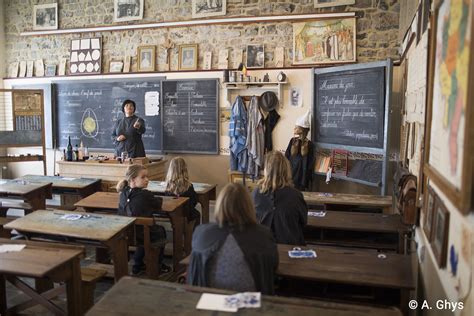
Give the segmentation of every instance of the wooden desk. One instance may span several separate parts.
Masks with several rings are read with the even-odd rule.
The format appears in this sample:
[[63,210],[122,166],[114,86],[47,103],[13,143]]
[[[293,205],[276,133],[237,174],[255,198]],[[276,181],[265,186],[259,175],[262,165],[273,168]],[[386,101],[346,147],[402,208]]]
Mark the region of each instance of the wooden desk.
[[[0,180],[0,198],[3,197],[13,199],[23,199],[27,205],[15,208],[25,208],[25,214],[38,209],[46,209],[46,198],[52,198],[52,183],[38,184],[27,183],[23,181],[11,180]],[[14,208],[6,203],[3,207],[0,204],[0,216],[5,218],[8,208]]]
[[[324,234],[327,231],[358,232],[364,232],[382,235],[396,235],[399,243],[393,248],[400,253],[403,253],[405,249],[405,234],[410,233],[410,227],[402,223],[400,215],[396,214],[391,215],[385,214],[350,212],[335,212],[327,211],[325,216],[323,217],[308,216],[307,228],[315,228],[320,230],[321,235],[320,237],[321,241],[325,241]],[[342,245],[346,242],[348,246],[358,246],[351,241],[345,240],[347,241],[339,241],[338,245]],[[378,249],[375,243],[372,248]],[[305,240],[309,241],[310,239]]]
[[[113,160],[112,161],[102,162],[103,163],[95,162],[57,161],[58,168],[58,172],[61,176],[79,178],[79,177],[98,178],[102,180],[102,191],[108,191],[111,186],[116,185],[118,181],[125,179],[126,172],[130,164],[121,164]],[[151,180],[164,180],[165,176],[165,168],[166,160],[162,160],[145,164],[143,164],[147,167],[148,173],[148,178]]]
[[[184,206],[188,199],[189,198],[180,198],[164,197],[163,200],[162,210],[169,216],[173,231],[173,263],[175,270],[178,266],[179,262],[183,256],[183,249],[187,256],[191,250],[191,244],[192,232],[189,232],[185,224],[186,223]],[[119,193],[109,192],[97,192],[74,204],[76,207],[80,207],[89,212],[94,212],[101,211],[117,213],[119,201]]]
[[[92,316],[123,315],[141,315],[146,316],[160,313],[168,315],[230,315],[229,313],[213,311],[197,310],[196,306],[202,293],[233,294],[229,291],[178,284],[159,281],[124,277],[107,292],[102,298],[86,315]],[[248,308],[239,310],[237,315],[273,315],[277,316],[290,315],[369,316],[375,316],[382,315],[391,316],[402,315],[396,308],[378,308],[359,305],[336,303],[313,300],[308,300],[270,296],[262,296],[261,308],[257,309]]]
[[109,248],[112,253],[114,265],[115,280],[119,279],[123,276],[128,274],[128,259],[127,230],[134,222],[136,218],[102,214],[76,220],[68,220],[60,218],[66,214],[79,214],[84,215],[84,213],[63,211],[48,211],[40,210],[8,223],[5,228],[10,229],[14,229],[30,237],[40,236],[45,237],[63,237],[61,240],[66,242],[91,243]]
[[288,252],[294,246],[278,244],[279,260],[279,264],[277,274],[285,278],[294,279],[300,279],[315,282],[319,282],[372,287],[376,288],[393,289],[400,291],[400,308],[403,312],[407,313],[410,290],[415,290],[415,282],[412,270],[411,260],[411,256],[390,253],[384,254],[387,257],[383,259],[378,257],[379,253],[343,248],[318,246],[305,248],[314,249],[317,254],[317,258],[313,259],[297,259],[288,257]]
[[85,178],[68,178],[60,176],[26,175],[16,179],[26,181],[29,183],[52,183],[52,193],[55,194],[61,195],[61,205],[67,206],[71,206],[81,198],[83,198],[93,193],[101,190],[101,179]]
[[328,193],[318,192],[302,192],[305,200],[308,205],[321,205],[319,204],[328,205],[339,205],[359,207],[367,207],[382,208],[384,213],[390,213],[392,205],[392,196],[361,195],[357,194]]
[[[315,250],[318,258],[310,259],[305,258],[301,259],[290,258],[287,253],[295,246],[278,244],[279,264],[276,274],[286,279],[309,281],[311,283],[318,284],[322,283],[370,287],[378,289],[394,289],[400,292],[400,309],[407,314],[410,291],[415,289],[415,283],[411,263],[411,256],[389,253],[385,253],[386,259],[378,258],[379,253],[375,251],[360,250],[316,245],[301,248]],[[190,255],[179,262],[184,265],[189,265]],[[290,292],[292,296],[298,295],[294,292]],[[309,294],[305,292],[305,296]]]
[[[210,204],[210,200],[216,200],[216,185],[209,184],[203,183],[193,183],[194,188],[197,194],[198,201],[201,205],[202,209],[202,219],[201,223],[204,224],[209,223]],[[160,194],[166,192],[165,182],[159,181],[150,181],[147,188],[149,190]]]
[[[26,244],[25,248],[18,252],[0,253],[0,314],[4,315],[8,313],[16,314],[25,308],[38,304],[42,305],[55,314],[66,315],[66,312],[62,310],[55,304],[48,300],[57,295],[58,288],[39,294],[18,277],[45,278],[54,282],[66,282],[67,302],[67,315],[82,315],[81,307],[81,281],[80,258],[84,251],[84,247],[71,247],[41,242],[24,241],[22,240],[14,241],[6,239],[0,239],[0,244]],[[7,280],[19,289],[32,298],[33,304],[29,302],[7,308],[6,287],[4,282]]]

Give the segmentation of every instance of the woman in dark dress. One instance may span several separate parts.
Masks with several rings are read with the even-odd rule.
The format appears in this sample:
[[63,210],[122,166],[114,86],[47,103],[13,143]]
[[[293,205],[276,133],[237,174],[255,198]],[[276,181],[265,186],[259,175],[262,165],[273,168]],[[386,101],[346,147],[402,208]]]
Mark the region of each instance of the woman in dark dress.
[[129,158],[145,157],[145,151],[142,139],[142,134],[146,132],[145,121],[134,114],[136,109],[136,105],[134,101],[130,100],[125,100],[122,105],[122,111],[125,115],[125,117],[116,121],[112,134],[112,138],[115,146],[115,153],[116,157],[121,157],[122,152],[126,152]]
[[271,229],[275,238],[277,243],[296,245],[304,245],[305,242],[303,234],[303,230],[307,222],[307,215],[308,209],[301,192],[294,188],[291,179],[291,171],[289,161],[285,158],[283,154],[277,151],[272,151],[266,155],[264,174],[264,178],[260,181],[258,186],[253,192],[253,199],[256,210],[256,216],[259,223],[266,226]]

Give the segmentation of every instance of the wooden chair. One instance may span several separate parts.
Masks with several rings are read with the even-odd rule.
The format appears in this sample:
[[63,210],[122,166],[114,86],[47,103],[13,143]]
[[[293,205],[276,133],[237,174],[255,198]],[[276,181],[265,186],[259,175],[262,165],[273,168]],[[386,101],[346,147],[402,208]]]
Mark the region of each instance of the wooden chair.
[[[166,242],[157,242],[151,243],[150,232],[151,227],[155,225],[156,218],[137,217],[135,223],[135,227],[139,226],[143,226],[143,237],[144,243],[143,245],[145,253],[145,257],[146,273],[149,278],[154,279],[158,279],[160,272],[158,262],[161,249],[165,246]],[[136,246],[136,235],[133,240]],[[134,233],[136,234],[136,229]]]
[[256,179],[252,179],[250,175],[245,175],[245,184],[244,181],[244,176],[241,172],[235,171],[229,171],[229,182],[232,183],[239,183],[243,185],[251,192],[257,187],[257,183],[260,178]]
[[81,290],[83,311],[84,313],[88,311],[94,304],[94,294],[96,283],[98,280],[106,275],[107,271],[102,269],[87,267],[81,267]]

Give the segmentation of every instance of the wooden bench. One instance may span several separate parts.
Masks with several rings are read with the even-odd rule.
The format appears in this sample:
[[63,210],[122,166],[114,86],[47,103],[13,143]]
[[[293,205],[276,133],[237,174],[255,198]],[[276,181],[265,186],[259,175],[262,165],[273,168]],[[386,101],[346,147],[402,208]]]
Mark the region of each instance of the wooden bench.
[[100,278],[104,277],[107,273],[107,271],[103,269],[88,267],[81,267],[81,290],[83,310],[84,313],[91,308],[94,304],[94,294],[96,283]]

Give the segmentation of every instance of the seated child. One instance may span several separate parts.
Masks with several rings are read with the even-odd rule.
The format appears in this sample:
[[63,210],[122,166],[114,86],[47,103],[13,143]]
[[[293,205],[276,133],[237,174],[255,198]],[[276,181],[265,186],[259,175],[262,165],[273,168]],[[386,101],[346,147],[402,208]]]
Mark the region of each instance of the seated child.
[[[148,173],[145,165],[130,165],[127,170],[126,175],[126,179],[121,181],[117,185],[117,191],[120,192],[120,197],[118,211],[118,215],[142,217],[151,217],[161,211],[162,203],[162,199],[146,189],[148,185]],[[170,272],[171,268],[163,264],[164,246],[166,242],[166,230],[161,226],[155,225],[150,228],[151,235],[150,238],[152,243],[162,243],[159,261],[161,273]],[[145,265],[143,261],[145,254],[143,244],[144,240],[142,227],[138,226],[136,231],[137,235],[137,248],[134,257],[134,264],[131,272],[136,275],[144,271]]]
[[183,158],[179,157],[176,157],[171,160],[168,170],[166,178],[166,195],[181,197],[189,197],[188,203],[187,214],[188,223],[194,222],[195,226],[199,225],[201,216],[198,210],[196,210],[197,199],[197,195],[191,182],[190,183],[187,167],[185,162]]

